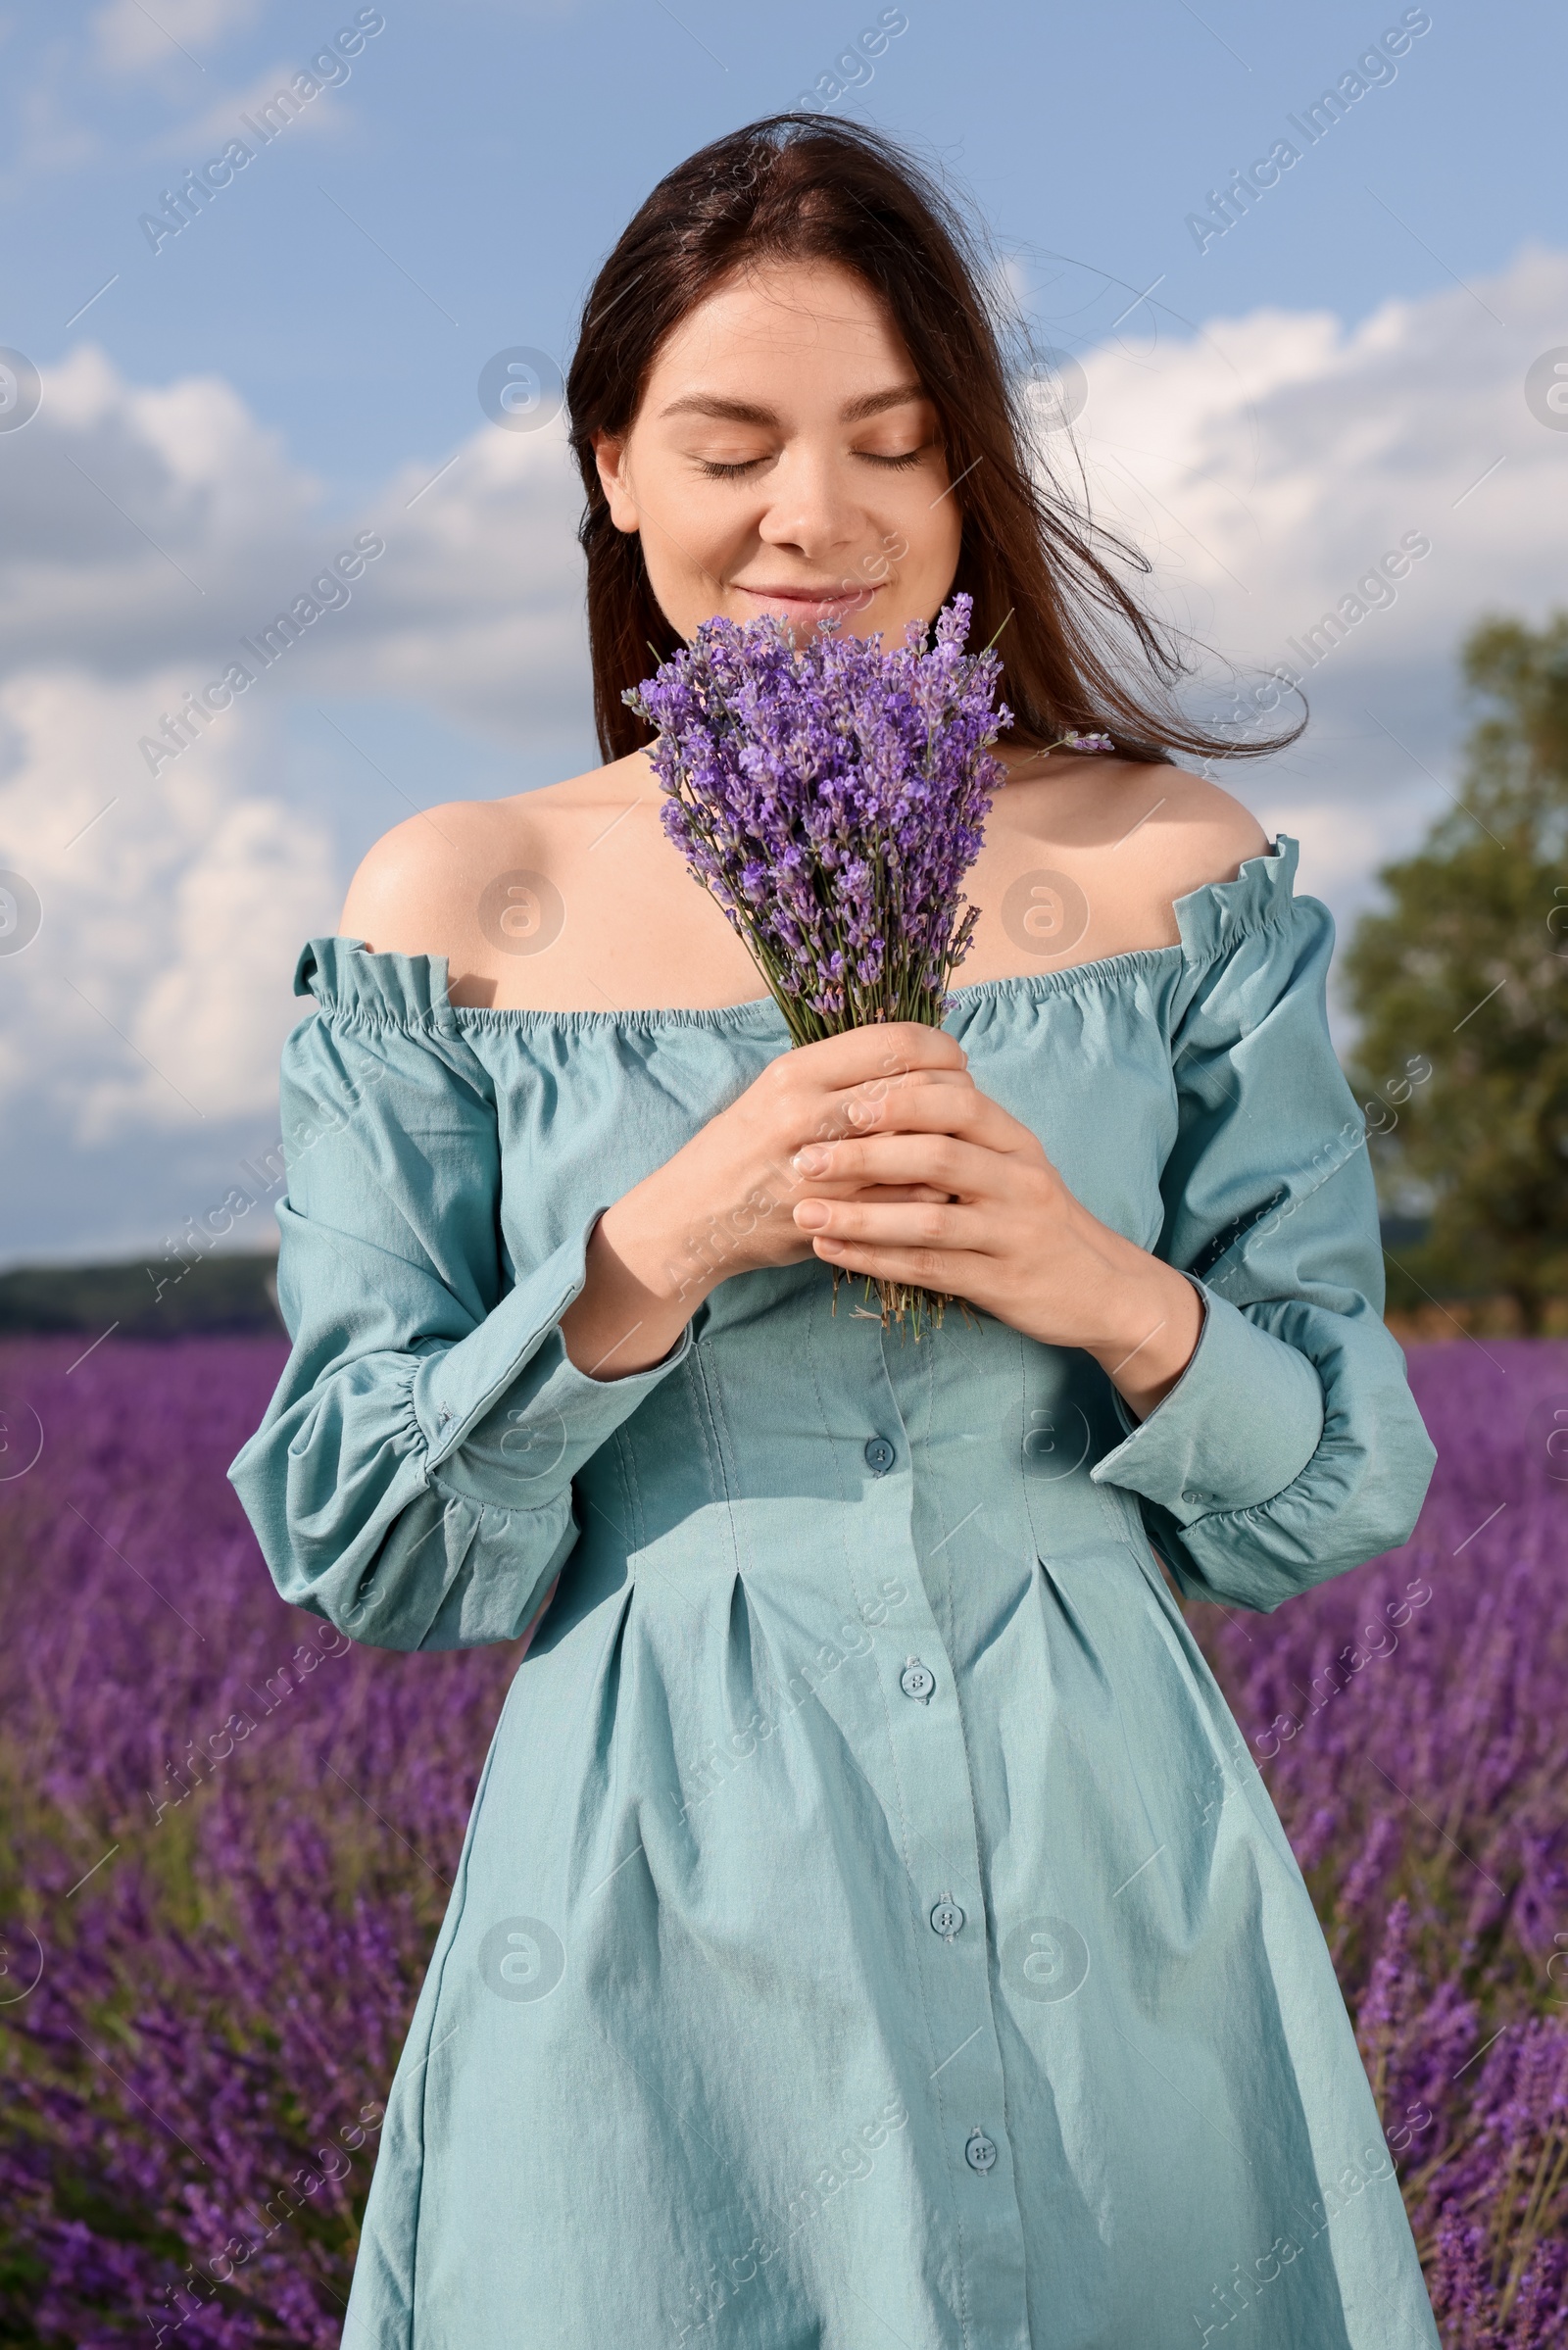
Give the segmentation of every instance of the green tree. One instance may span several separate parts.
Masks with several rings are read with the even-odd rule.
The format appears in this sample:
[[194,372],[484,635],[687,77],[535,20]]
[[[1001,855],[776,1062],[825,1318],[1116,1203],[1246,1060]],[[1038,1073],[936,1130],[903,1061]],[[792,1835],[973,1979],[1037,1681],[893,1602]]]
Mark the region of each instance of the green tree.
[[1568,619],[1560,612],[1540,631],[1512,618],[1487,618],[1474,629],[1462,652],[1465,684],[1481,710],[1468,742],[1462,802],[1436,823],[1419,853],[1381,871],[1390,906],[1362,918],[1344,961],[1349,996],[1362,1024],[1351,1075],[1364,1103],[1385,1200],[1423,1197],[1432,1206],[1428,1240],[1406,1258],[1419,1281],[1436,1290],[1512,1297],[1526,1332],[1540,1332],[1548,1299],[1568,1293]]

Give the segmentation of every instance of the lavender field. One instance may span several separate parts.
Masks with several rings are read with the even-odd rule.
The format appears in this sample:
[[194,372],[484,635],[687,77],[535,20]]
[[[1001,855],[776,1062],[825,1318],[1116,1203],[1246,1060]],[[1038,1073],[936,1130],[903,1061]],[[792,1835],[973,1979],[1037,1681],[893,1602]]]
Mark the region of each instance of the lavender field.
[[[222,1470],[264,1410],[284,1355],[281,1341],[195,1339],[160,1346],[46,1339],[0,1346],[0,1776],[8,1832],[1,1885],[0,2341],[45,2350],[178,2340],[185,2350],[337,2343],[384,2096],[459,1851],[467,1809],[517,1647],[416,1658],[361,1648],[278,1601]],[[1411,1370],[1443,1465],[1410,1545],[1269,1617],[1191,1611],[1284,1819],[1322,1916],[1397,2164],[1447,2350],[1533,2350],[1568,2337],[1568,1346],[1491,1341],[1418,1349]],[[1239,2340],[1264,2341],[1239,2279],[1228,2303]]]

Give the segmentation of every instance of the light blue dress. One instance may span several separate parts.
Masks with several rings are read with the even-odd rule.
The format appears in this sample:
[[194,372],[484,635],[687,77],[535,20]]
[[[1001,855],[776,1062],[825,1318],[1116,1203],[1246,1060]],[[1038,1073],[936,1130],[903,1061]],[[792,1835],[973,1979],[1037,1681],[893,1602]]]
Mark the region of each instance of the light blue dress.
[[1332,922],[1293,890],[1294,843],[1179,902],[1180,945],[959,990],[949,1020],[978,1084],[1034,1130],[1074,1193],[1102,1220],[1199,1279],[1206,1317],[1190,1368],[1141,1426],[1091,1358],[957,1313],[917,1345],[878,1326],[819,1261],[724,1280],[654,1368],[595,1382],[565,1357],[558,1319],[580,1289],[592,1222],[788,1049],[776,1007],[557,1013],[452,1006],[444,961],[313,939],[295,979],[316,1001],[284,1051],[280,1303],[294,1346],[272,1404],[229,1470],[281,1593],[373,1645],[431,1650],[533,1635],[488,1751],[450,1903],[391,2090],[344,2335],[347,2350],[1417,2350],[1438,2342],[1390,2153],[1309,1897],[1255,1767],[1150,1551],[1152,1535],[1186,1594],[1265,1610],[1406,1538],[1434,1459],[1381,1314],[1382,1263],[1361,1121],[1330,1047],[1323,1003]]

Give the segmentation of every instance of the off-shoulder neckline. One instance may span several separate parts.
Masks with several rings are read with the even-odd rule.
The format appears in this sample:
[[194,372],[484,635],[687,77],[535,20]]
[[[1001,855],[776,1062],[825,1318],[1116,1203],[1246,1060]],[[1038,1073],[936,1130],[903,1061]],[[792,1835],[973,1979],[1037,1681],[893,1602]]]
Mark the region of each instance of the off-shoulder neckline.
[[[354,1009],[373,1020],[462,1033],[462,1029],[588,1032],[620,1029],[739,1028],[761,1022],[784,1027],[783,1016],[771,995],[711,1007],[575,1008],[564,1010],[457,1004],[448,999],[449,957],[369,951],[363,941],[333,934],[308,939],[295,963],[294,994],[315,996],[320,1008]],[[1281,921],[1290,910],[1299,846],[1293,837],[1280,833],[1269,851],[1245,860],[1233,880],[1205,884],[1172,902],[1181,939],[1165,946],[1130,950],[1051,971],[1019,974],[951,987],[953,1008],[1034,1000],[1182,961],[1209,961],[1250,932]]]

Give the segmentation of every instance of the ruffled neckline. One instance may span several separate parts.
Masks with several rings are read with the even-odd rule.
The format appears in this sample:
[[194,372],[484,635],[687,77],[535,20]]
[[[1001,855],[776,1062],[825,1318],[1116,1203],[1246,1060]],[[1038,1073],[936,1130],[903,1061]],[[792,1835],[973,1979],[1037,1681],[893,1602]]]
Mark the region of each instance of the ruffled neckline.
[[[448,998],[449,957],[369,951],[362,940],[327,934],[307,940],[296,960],[293,994],[313,997],[322,1010],[355,1013],[374,1023],[422,1028],[455,1036],[469,1028],[595,1030],[701,1028],[718,1030],[785,1024],[771,996],[720,1006],[559,1010],[452,1004]],[[1245,860],[1234,880],[1204,884],[1172,903],[1181,943],[1137,950],[1054,970],[954,986],[955,1009],[989,1002],[1035,1001],[1168,965],[1173,958],[1198,965],[1213,961],[1244,935],[1284,922],[1292,908],[1299,844],[1282,833],[1269,852]]]

